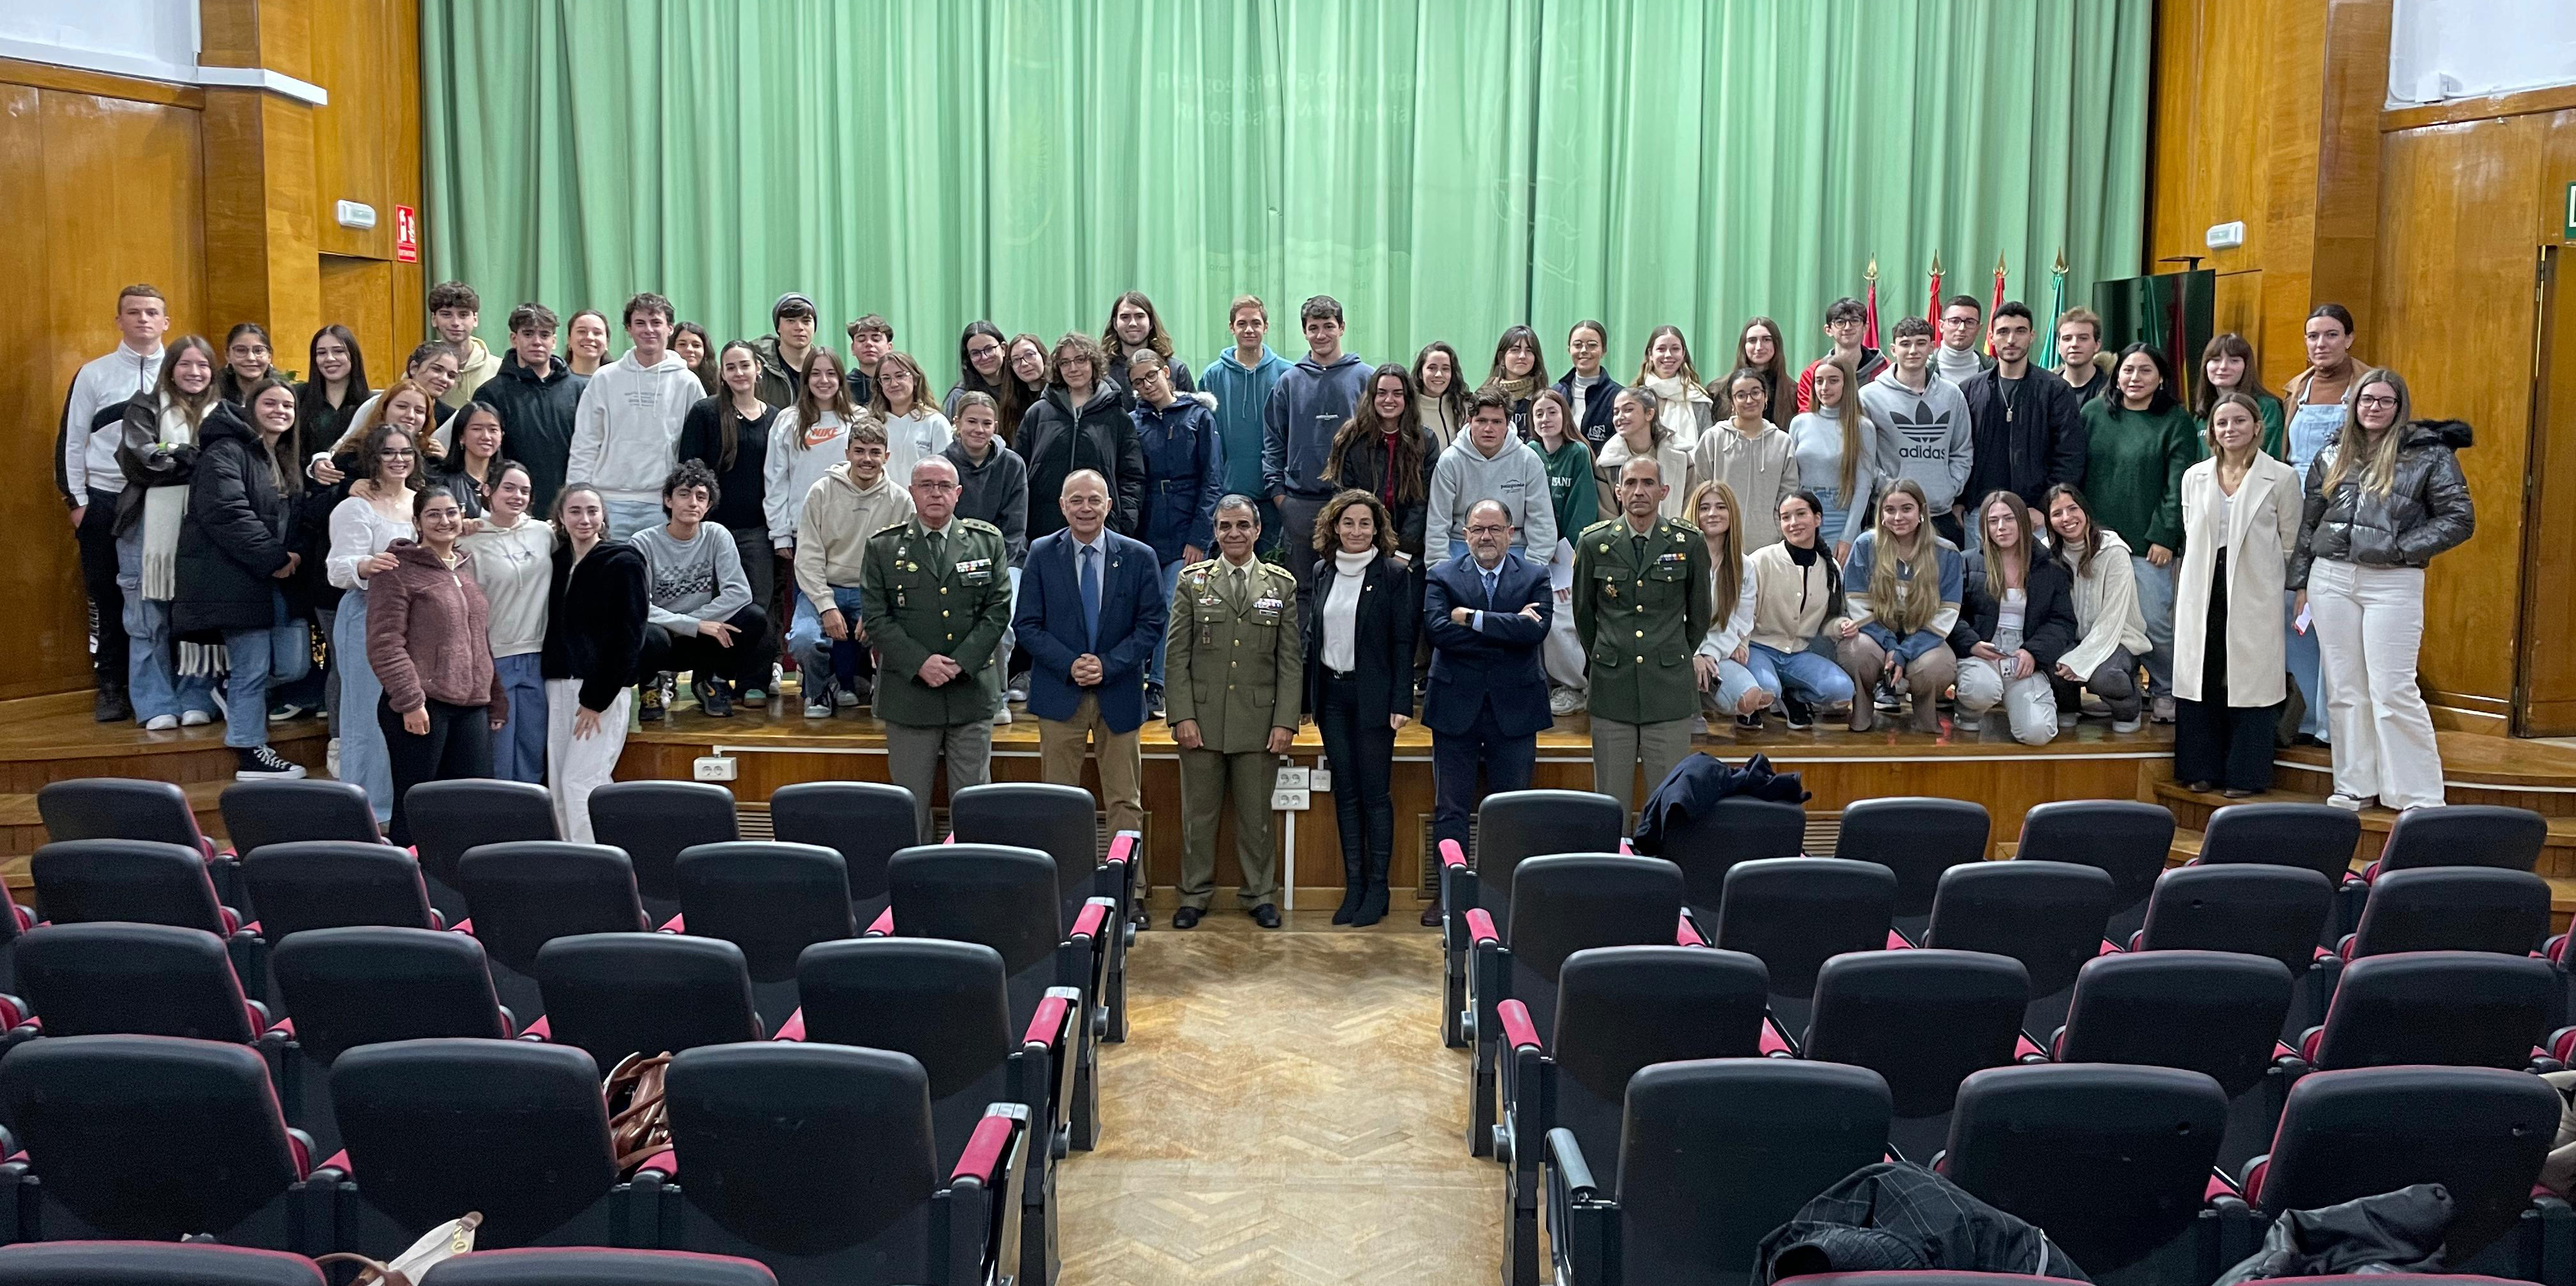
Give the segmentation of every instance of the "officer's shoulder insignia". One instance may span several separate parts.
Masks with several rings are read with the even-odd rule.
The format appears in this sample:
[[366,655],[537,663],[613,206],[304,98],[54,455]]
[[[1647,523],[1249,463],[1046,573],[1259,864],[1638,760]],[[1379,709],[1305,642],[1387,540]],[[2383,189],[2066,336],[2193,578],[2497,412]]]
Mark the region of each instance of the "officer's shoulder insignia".
[[910,521],[906,520],[885,526],[872,533],[869,538],[872,541],[907,530],[910,526]]
[[1607,534],[1609,530],[1623,520],[1616,518],[1597,521],[1588,526],[1579,534],[1581,538],[1589,538],[1598,533]]
[[998,537],[1003,534],[997,525],[978,519],[961,517],[954,520],[962,529],[989,534]]

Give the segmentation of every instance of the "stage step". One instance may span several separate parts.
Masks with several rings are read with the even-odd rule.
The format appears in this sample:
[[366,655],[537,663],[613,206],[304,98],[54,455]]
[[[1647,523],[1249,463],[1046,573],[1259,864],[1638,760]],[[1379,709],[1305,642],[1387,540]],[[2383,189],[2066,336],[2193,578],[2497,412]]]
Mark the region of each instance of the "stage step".
[[[2522,807],[2552,817],[2576,817],[2576,751],[2532,741],[2454,731],[2437,731],[2448,803]],[[2332,790],[2330,747],[2298,745],[2276,753],[2276,786],[2287,791],[2312,793],[2321,798]]]
[[[2184,784],[2161,778],[2148,782],[2152,798],[2172,809],[2181,828],[2204,829],[2211,814],[2232,801],[2215,792],[2191,792]],[[2548,836],[2534,870],[2544,876],[2576,878],[2576,816],[2550,816]],[[2360,813],[2362,833],[2356,852],[2356,868],[2376,858],[2397,815],[2393,810],[2374,807]],[[2325,795],[2277,788],[2244,802],[2324,803]]]
[[[5,879],[11,895],[24,905],[33,897],[28,858],[47,840],[34,793],[0,794],[0,879]],[[229,766],[221,779],[182,783],[201,830],[222,844],[224,835],[218,802],[223,789],[232,783]],[[67,777],[104,774],[74,772]]]

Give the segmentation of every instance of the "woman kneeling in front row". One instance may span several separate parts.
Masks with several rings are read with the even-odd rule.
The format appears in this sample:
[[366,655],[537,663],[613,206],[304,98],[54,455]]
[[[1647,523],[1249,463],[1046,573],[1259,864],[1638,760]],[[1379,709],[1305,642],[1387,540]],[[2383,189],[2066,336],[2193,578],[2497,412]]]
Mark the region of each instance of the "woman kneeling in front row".
[[1999,704],[2005,708],[2013,738],[2029,746],[2051,742],[2057,730],[2052,671],[2076,639],[2077,628],[2071,595],[2071,576],[2049,551],[2034,544],[2024,501],[2010,491],[1989,492],[1976,511],[1984,546],[1983,559],[1967,564],[1961,618],[1950,638],[1958,658],[1957,725],[1962,732],[1981,731],[1983,716]]

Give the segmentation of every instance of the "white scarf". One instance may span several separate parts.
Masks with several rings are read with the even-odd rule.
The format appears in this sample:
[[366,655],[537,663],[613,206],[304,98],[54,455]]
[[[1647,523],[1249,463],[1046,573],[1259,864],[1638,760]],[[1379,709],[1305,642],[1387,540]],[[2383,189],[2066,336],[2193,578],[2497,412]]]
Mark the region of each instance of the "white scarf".
[[1670,439],[1681,452],[1687,454],[1694,450],[1701,431],[1699,417],[1690,404],[1695,400],[1714,408],[1714,403],[1701,388],[1678,374],[1672,377],[1648,376],[1642,384],[1658,398],[1657,420],[1667,431]]
[[[142,519],[142,593],[147,600],[167,602],[175,597],[175,555],[190,488],[184,484],[150,486],[144,493]],[[197,435],[182,409],[174,403],[161,408],[157,443],[164,449],[194,445]]]

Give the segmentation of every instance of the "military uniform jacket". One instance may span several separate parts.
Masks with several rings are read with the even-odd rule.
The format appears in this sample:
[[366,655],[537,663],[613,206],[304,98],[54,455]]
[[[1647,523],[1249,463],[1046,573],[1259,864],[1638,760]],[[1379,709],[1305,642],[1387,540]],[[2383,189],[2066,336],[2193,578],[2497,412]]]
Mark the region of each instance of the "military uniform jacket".
[[1691,655],[1707,631],[1713,608],[1711,568],[1705,540],[1694,526],[1672,519],[1659,519],[1645,537],[1642,558],[1627,519],[1623,516],[1589,526],[1575,541],[1573,601],[1578,636],[1589,658],[1590,712],[1599,717],[1627,723],[1652,723],[1688,718],[1698,711],[1697,685]]
[[1220,557],[1188,565],[1180,574],[1171,608],[1166,659],[1165,711],[1168,725],[1195,719],[1205,748],[1226,753],[1262,752],[1273,727],[1295,730],[1300,724],[1303,688],[1302,645],[1295,581],[1287,569],[1257,560],[1247,572],[1248,587],[1238,591],[1232,567]]
[[[883,659],[875,686],[874,713],[883,721],[917,727],[953,726],[992,719],[1001,706],[1002,680],[993,659],[1011,613],[1007,547],[999,528],[977,519],[951,518],[938,554],[917,518],[881,529],[868,538],[862,565],[862,613],[869,641]],[[961,675],[934,689],[919,678],[919,668],[932,655],[945,655],[962,667]]]

